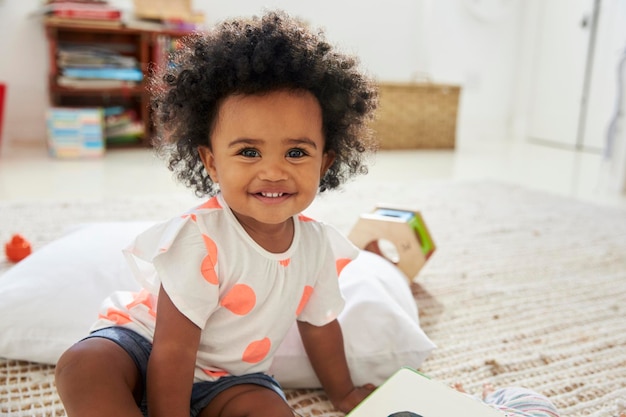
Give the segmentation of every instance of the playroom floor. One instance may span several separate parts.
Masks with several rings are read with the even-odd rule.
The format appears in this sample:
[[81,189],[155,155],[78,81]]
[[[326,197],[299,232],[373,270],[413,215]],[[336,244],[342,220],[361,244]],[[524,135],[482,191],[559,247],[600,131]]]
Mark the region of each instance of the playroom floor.
[[[491,180],[510,183],[602,204],[626,208],[626,194],[621,194],[607,186],[602,174],[607,167],[599,153],[578,151],[513,140],[479,140],[475,138],[461,138],[455,150],[380,151],[373,162],[368,175],[360,177],[355,181],[406,181]],[[191,196],[191,192],[174,182],[164,163],[155,157],[149,149],[109,149],[103,158],[88,160],[57,160],[48,156],[45,146],[32,144],[4,146],[0,155],[0,200],[65,199],[77,197],[84,198],[108,198],[117,196],[161,194],[168,193]]]

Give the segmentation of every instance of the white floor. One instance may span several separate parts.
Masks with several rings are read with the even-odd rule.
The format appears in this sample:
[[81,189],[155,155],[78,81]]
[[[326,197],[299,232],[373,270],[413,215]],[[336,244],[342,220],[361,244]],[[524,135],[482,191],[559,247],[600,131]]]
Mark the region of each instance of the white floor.
[[[457,142],[456,150],[441,150],[380,151],[376,157],[368,175],[360,177],[355,181],[369,181],[390,180],[407,182],[427,180],[431,181],[493,180],[526,186],[600,204],[626,208],[626,195],[606,185],[602,175],[605,165],[600,154],[570,150],[517,141],[469,139]],[[44,145],[22,145],[4,146],[0,155],[0,200],[24,200],[82,198],[106,198],[128,195],[143,195],[171,193],[175,196],[192,196],[191,192],[174,182],[164,163],[155,157],[149,149],[109,150],[103,158],[88,160],[59,160],[48,157]]]

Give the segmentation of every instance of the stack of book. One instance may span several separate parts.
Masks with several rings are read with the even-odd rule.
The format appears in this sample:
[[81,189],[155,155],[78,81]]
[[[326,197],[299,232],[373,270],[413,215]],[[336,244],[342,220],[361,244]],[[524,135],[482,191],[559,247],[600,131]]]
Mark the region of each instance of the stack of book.
[[136,57],[123,54],[119,51],[95,44],[81,45],[71,44],[60,44],[57,56],[57,64],[61,73],[56,82],[61,86],[73,88],[116,88],[135,87],[144,77]]
[[101,108],[65,108],[53,107],[47,111],[47,135],[48,147],[50,155],[59,158],[69,158],[98,157],[104,155],[103,112]]
[[122,15],[121,10],[110,5],[104,0],[49,0],[44,6],[42,11],[47,17],[47,21],[51,22],[67,24],[107,27],[117,27],[122,26]]

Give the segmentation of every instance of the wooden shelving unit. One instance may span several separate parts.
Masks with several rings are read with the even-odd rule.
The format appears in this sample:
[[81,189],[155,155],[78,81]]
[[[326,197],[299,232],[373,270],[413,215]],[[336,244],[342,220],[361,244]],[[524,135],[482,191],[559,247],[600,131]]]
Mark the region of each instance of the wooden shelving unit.
[[[179,38],[189,33],[184,31],[135,28],[120,26],[96,26],[54,21],[45,21],[45,28],[49,49],[49,69],[48,86],[50,105],[65,107],[104,107],[121,106],[134,109],[140,118],[144,132],[137,145],[149,146],[153,128],[149,106],[149,97],[146,87],[146,79],[151,65],[163,64],[157,62],[168,54],[161,49],[171,40]],[[57,63],[59,45],[68,43],[78,45],[113,45],[125,55],[136,57],[144,76],[143,80],[134,85],[112,88],[68,87],[58,83],[62,70]]]

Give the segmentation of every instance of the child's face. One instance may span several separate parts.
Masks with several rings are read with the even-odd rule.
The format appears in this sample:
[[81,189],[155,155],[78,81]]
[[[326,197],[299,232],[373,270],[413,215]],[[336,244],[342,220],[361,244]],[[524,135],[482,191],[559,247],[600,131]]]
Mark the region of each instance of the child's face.
[[322,131],[322,117],[321,108],[316,98],[309,92],[279,90],[263,95],[235,95],[227,97],[220,106],[211,138],[211,147],[200,147],[199,152],[207,171],[214,182],[219,183],[222,195],[239,220],[245,226],[279,225],[309,206],[317,194],[320,178],[334,161],[332,156],[324,152],[324,139]]

